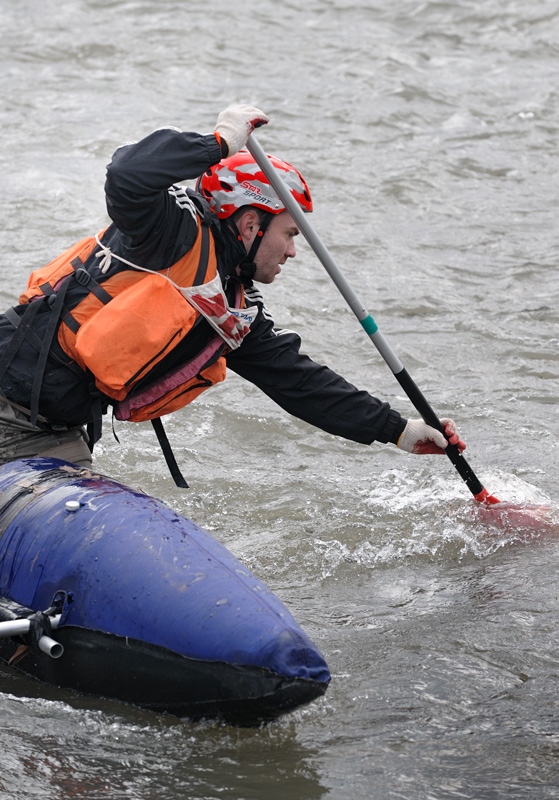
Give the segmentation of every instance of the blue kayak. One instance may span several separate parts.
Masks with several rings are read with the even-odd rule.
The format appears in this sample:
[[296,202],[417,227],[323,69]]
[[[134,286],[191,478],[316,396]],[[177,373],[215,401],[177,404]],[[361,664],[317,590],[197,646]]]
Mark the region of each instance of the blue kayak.
[[[256,724],[279,716],[324,694],[331,676],[323,657],[280,600],[224,547],[202,529],[157,500],[100,475],[52,458],[33,458],[0,465],[0,619],[16,619],[19,610],[56,613],[58,626],[50,635],[65,648],[62,657],[52,659],[25,637],[0,637],[0,657],[8,661],[18,646],[23,655],[16,668],[49,684],[136,704],[150,709],[193,718],[218,717],[236,724]],[[10,610],[2,618],[1,607]]]

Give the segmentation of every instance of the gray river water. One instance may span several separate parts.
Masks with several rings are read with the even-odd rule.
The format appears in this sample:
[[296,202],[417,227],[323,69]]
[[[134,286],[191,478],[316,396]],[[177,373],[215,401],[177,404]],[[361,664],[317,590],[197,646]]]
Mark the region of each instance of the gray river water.
[[[559,147],[559,2],[555,0],[328,0],[195,3],[187,0],[0,0],[2,95],[0,114],[2,307],[15,303],[31,269],[46,263],[64,247],[104,226],[103,171],[116,147],[166,124],[208,132],[220,110],[232,102],[251,102],[268,111],[272,123],[257,134],[264,147],[299,166],[313,190],[315,227],[406,366],[440,415],[455,418],[467,443],[469,461],[490,492],[522,506],[549,504],[555,528],[533,530],[483,517],[445,457],[414,457],[385,446],[365,447],[336,439],[289,417],[236,375],[166,421],[176,454],[193,489],[183,493],[172,486],[150,426],[117,424],[118,445],[108,426],[95,458],[98,470],[159,497],[214,534],[279,595],[326,656],[334,678],[325,698],[265,728],[245,730],[210,722],[193,723],[39,686],[4,667],[0,669],[1,797],[22,800],[117,799],[262,800],[425,800],[559,797],[559,601],[557,512],[559,456],[559,278],[557,272]],[[301,333],[306,351],[412,417],[409,403],[306,243],[265,296],[278,322]]]

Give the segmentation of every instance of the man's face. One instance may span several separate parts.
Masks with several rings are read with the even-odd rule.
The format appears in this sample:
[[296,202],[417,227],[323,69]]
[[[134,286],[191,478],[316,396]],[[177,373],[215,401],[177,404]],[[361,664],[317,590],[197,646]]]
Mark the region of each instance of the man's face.
[[293,258],[296,254],[294,242],[294,238],[299,234],[299,230],[289,212],[283,211],[272,219],[261,241],[255,257],[256,271],[253,280],[269,285],[281,271],[281,266],[286,262],[287,258]]

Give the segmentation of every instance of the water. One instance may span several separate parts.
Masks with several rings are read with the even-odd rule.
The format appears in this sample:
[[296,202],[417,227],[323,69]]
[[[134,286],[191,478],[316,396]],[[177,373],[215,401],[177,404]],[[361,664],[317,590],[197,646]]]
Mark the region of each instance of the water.
[[[550,503],[557,526],[559,327],[557,270],[559,3],[554,0],[461,0],[454,2],[327,0],[198,4],[168,0],[1,1],[3,100],[1,111],[2,304],[13,304],[31,269],[49,261],[62,247],[104,226],[103,170],[116,146],[166,124],[210,132],[218,112],[232,101],[254,102],[270,113],[273,122],[258,135],[265,148],[299,165],[314,192],[316,228],[408,369],[440,414],[455,417],[468,444],[469,461],[490,491],[519,505]],[[479,514],[446,458],[415,458],[381,446],[367,448],[333,438],[287,416],[234,375],[166,423],[192,491],[182,494],[171,485],[150,427],[118,425],[119,446],[107,428],[95,461],[99,470],[156,495],[212,532],[279,595],[325,653],[334,677],[325,698],[263,729],[241,730],[211,722],[191,723],[39,686],[2,667],[0,671],[3,758],[0,797],[34,798],[233,799],[435,800],[556,797],[559,790],[557,538],[511,523],[497,526]],[[304,242],[297,258],[265,294],[278,322],[301,332],[307,351],[409,415],[411,406]]]

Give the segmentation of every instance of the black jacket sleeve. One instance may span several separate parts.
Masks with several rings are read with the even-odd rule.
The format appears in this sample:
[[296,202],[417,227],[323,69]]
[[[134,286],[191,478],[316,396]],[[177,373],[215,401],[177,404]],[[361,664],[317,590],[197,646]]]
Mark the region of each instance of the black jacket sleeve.
[[170,266],[192,247],[197,233],[197,221],[195,207],[184,190],[179,198],[171,189],[176,182],[194,179],[223,158],[221,148],[215,136],[184,132],[171,128],[157,130],[137,143],[122,146],[116,150],[108,167],[105,187],[107,211],[121,235],[121,244],[134,262],[155,270]]
[[[227,355],[227,366],[242,377],[256,385],[287,412],[327,432],[353,441],[369,444],[375,441],[396,443],[407,421],[386,403],[355,387],[328,367],[320,365],[300,352],[301,340],[296,333],[275,329],[268,312],[259,301],[259,313],[242,345]],[[246,298],[254,304],[255,295]]]

